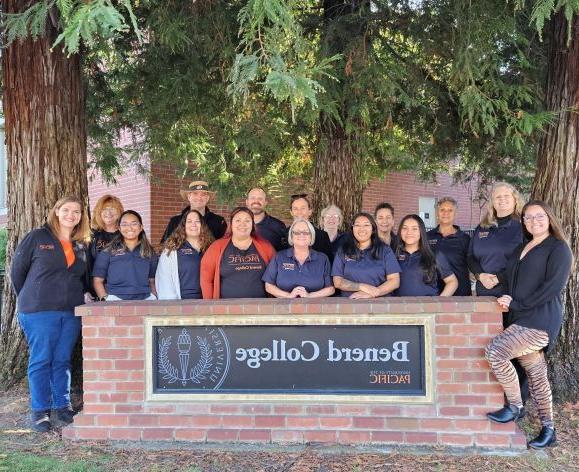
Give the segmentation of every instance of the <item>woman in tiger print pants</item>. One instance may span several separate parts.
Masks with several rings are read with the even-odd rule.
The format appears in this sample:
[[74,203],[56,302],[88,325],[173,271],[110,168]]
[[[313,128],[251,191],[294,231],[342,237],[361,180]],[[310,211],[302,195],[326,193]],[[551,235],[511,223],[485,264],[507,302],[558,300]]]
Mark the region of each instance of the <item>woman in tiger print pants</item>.
[[528,377],[531,396],[537,406],[542,425],[541,433],[527,445],[532,448],[541,449],[554,444],[556,439],[552,410],[552,399],[544,352],[554,345],[562,324],[562,309],[560,293],[567,283],[573,259],[564,231],[550,208],[543,201],[533,200],[525,205],[522,212],[522,220],[526,242],[517,248],[507,264],[506,275],[508,282],[508,292],[497,299],[502,308],[509,309],[506,329],[487,345],[486,355],[492,370],[504,389],[509,404],[500,410],[486,414],[494,422],[505,423],[522,417],[524,412],[517,374],[510,360],[516,358],[524,369]]

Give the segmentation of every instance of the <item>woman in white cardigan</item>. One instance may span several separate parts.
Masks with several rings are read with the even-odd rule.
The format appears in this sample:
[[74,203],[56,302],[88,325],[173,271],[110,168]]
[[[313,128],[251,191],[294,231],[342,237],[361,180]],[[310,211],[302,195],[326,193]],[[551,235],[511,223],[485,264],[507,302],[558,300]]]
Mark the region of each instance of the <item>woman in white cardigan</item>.
[[201,214],[195,210],[191,210],[183,216],[179,225],[166,241],[158,263],[155,279],[156,288],[159,300],[178,299],[202,299],[199,275],[201,258],[204,252],[213,240],[213,236],[204,221]]

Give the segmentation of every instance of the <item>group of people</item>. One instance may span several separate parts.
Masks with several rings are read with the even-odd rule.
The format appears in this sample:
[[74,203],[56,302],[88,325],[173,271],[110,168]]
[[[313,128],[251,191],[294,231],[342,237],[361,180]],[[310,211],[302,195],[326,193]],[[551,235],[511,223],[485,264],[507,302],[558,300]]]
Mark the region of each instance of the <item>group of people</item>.
[[[211,193],[206,181],[194,181],[180,193],[190,203],[181,213],[171,218],[162,238],[159,256],[146,236],[140,214],[124,208],[119,199],[108,194],[100,198],[93,212],[91,226],[80,199],[67,196],[56,203],[43,227],[32,231],[19,243],[12,260],[11,279],[18,298],[18,318],[29,345],[30,357],[28,372],[32,411],[32,427],[39,432],[51,429],[50,409],[64,423],[72,423],[74,412],[70,403],[70,365],[72,352],[80,332],[80,320],[74,316],[74,307],[89,301],[182,299],[257,298],[269,296],[282,298],[342,296],[357,299],[389,296],[434,296],[471,295],[471,274],[476,283],[475,294],[495,296],[505,311],[504,332],[489,345],[486,356],[509,401],[503,410],[488,415],[491,420],[502,422],[518,419],[524,413],[518,379],[528,374],[531,393],[539,405],[543,429],[531,447],[545,447],[554,441],[551,399],[543,353],[552,345],[560,329],[562,308],[559,296],[569,276],[572,259],[564,231],[547,204],[534,200],[523,206],[519,192],[504,181],[493,186],[486,213],[472,238],[455,224],[458,203],[450,196],[437,201],[438,227],[427,232],[423,220],[416,214],[405,215],[394,232],[394,208],[388,203],[379,204],[373,213],[357,212],[344,233],[340,231],[344,222],[340,209],[333,204],[322,210],[319,228],[311,220],[313,209],[307,194],[291,195],[290,208],[293,221],[289,227],[266,212],[267,195],[259,186],[248,191],[245,206],[236,207],[230,214],[229,228],[224,218],[207,208]],[[519,359],[518,372],[510,359]]]

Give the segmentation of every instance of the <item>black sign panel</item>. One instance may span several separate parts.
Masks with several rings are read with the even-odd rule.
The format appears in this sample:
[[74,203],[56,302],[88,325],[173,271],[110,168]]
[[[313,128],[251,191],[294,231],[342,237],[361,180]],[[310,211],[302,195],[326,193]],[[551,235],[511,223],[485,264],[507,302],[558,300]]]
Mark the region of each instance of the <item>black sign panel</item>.
[[357,325],[353,326],[158,326],[153,326],[153,393],[252,393],[317,394],[425,395],[425,366],[424,325]]

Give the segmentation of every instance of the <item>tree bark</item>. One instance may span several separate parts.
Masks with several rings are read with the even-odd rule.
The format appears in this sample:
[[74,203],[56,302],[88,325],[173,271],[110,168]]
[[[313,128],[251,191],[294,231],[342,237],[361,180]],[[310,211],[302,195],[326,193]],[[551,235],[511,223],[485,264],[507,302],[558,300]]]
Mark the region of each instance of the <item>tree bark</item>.
[[548,39],[549,43],[548,70],[545,93],[546,106],[548,110],[558,112],[555,122],[551,125],[542,138],[538,151],[537,169],[532,192],[533,197],[544,200],[550,205],[561,220],[568,233],[575,260],[575,264],[568,284],[564,292],[564,320],[562,330],[556,348],[550,358],[552,382],[555,396],[561,400],[576,400],[579,396],[579,278],[576,270],[579,259],[579,16],[575,16],[572,22],[571,40],[568,44],[568,23],[561,11],[551,21]]
[[[326,128],[320,135],[315,160],[313,188],[313,206],[317,213],[326,206],[333,204],[339,207],[343,211],[345,227],[351,222],[352,216],[362,208],[362,198],[364,186],[360,166],[360,160],[355,147],[355,140],[345,135],[339,126],[330,129]],[[318,221],[317,217],[314,221]]]
[[[45,36],[35,41],[31,39],[13,43],[3,51],[2,60],[4,95],[5,131],[8,163],[7,172],[8,237],[6,275],[4,285],[1,318],[0,345],[0,384],[6,387],[22,380],[26,373],[26,345],[15,314],[15,297],[11,287],[10,272],[10,262],[16,246],[23,236],[32,229],[44,224],[49,210],[60,197],[70,194],[77,195],[86,202],[88,198],[84,91],[81,74],[80,59],[77,55],[69,57],[59,48],[51,51],[51,47],[57,35],[57,29],[48,21]],[[3,2],[3,13],[20,13],[31,5],[29,0],[7,0]]]

